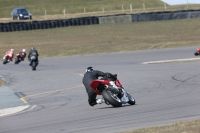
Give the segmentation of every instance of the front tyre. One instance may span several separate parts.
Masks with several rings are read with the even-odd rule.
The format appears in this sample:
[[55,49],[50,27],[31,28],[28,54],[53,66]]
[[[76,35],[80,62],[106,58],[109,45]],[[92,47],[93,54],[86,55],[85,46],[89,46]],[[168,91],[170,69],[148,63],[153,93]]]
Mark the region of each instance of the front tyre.
[[121,107],[122,106],[122,102],[121,101],[117,96],[116,94],[106,89],[105,88],[102,92],[102,95],[105,100],[106,101],[112,105],[114,107]]
[[6,64],[7,63],[7,59],[4,59],[3,62],[3,64]]
[[131,105],[135,105],[136,102],[134,98],[127,92],[126,91],[129,101],[127,102]]
[[16,64],[20,63],[19,62],[18,58],[16,58],[15,63]]
[[197,56],[199,55],[199,52],[195,52],[194,55]]

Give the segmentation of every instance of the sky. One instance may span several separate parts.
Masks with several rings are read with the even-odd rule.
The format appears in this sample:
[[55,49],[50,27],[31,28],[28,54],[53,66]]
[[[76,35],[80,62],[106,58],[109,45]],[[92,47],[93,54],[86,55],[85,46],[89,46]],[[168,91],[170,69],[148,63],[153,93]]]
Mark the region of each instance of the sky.
[[170,5],[183,4],[187,4],[187,1],[189,2],[188,3],[193,4],[200,4],[200,0],[165,0],[161,0],[164,1],[166,3]]

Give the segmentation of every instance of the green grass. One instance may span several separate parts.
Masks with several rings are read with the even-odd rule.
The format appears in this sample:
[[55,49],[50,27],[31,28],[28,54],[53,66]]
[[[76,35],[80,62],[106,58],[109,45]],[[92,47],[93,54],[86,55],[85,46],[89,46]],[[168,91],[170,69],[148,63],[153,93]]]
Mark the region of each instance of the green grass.
[[195,121],[181,122],[175,124],[164,126],[157,127],[145,128],[137,130],[127,131],[122,133],[199,133],[200,131],[200,120],[193,120]]
[[13,48],[17,52],[24,48],[28,50],[33,46],[37,48],[40,53],[40,57],[64,56],[89,54],[102,53],[140,50],[155,49],[175,47],[188,46],[195,46],[199,45],[200,41],[199,37],[200,33],[199,26],[200,28],[200,19],[183,19],[185,20],[161,21],[144,22],[132,23],[125,23],[102,25],[79,26],[51,29],[16,32],[0,33],[0,54],[3,58],[3,56],[8,49]]
[[124,5],[124,9],[130,9],[130,4],[134,5],[133,6],[133,9],[142,9],[143,7],[143,3],[146,3],[146,7],[150,8],[155,7],[163,7],[164,3],[159,0],[0,0],[0,18],[10,18],[10,14],[13,8],[20,7],[26,7],[33,15],[44,15],[45,9],[47,12],[47,14],[62,14],[64,8],[65,9],[67,13],[83,13],[85,7],[87,12],[102,11],[102,6],[104,6],[105,10],[121,10],[122,8],[122,4]]

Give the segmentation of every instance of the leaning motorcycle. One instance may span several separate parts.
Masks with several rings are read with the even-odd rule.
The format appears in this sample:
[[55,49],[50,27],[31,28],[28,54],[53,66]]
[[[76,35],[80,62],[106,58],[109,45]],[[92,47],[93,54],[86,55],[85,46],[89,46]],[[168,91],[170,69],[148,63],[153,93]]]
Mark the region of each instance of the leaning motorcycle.
[[[136,101],[135,100],[123,87],[119,80],[117,78],[115,81],[103,80],[99,79],[97,80],[93,80],[90,84],[90,85],[97,95],[102,95],[103,99],[104,99],[106,104],[108,105],[112,105],[114,107],[121,107],[122,105],[127,103],[131,105],[135,105]],[[114,82],[117,87],[117,88],[112,86]]]
[[193,54],[196,56],[200,55],[200,48],[197,48],[197,51]]
[[23,57],[19,54],[17,54],[15,60],[15,64],[19,64],[23,59]]
[[11,54],[6,54],[3,58],[3,64],[9,63],[11,60],[9,60],[13,57],[12,56]]
[[30,58],[30,65],[32,68],[32,70],[36,70],[36,68],[38,64],[37,59],[36,61],[37,57],[34,55],[33,54]]

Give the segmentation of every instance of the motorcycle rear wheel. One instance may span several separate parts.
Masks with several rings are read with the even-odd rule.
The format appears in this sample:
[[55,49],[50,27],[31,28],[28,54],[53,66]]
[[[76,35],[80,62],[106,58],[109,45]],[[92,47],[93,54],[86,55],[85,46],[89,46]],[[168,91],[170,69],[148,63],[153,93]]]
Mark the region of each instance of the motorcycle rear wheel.
[[112,105],[114,107],[121,107],[122,106],[122,102],[121,101],[117,96],[116,94],[106,89],[105,88],[102,92],[102,95],[105,100],[106,101]]
[[32,63],[32,70],[36,70],[36,62],[34,60]]

